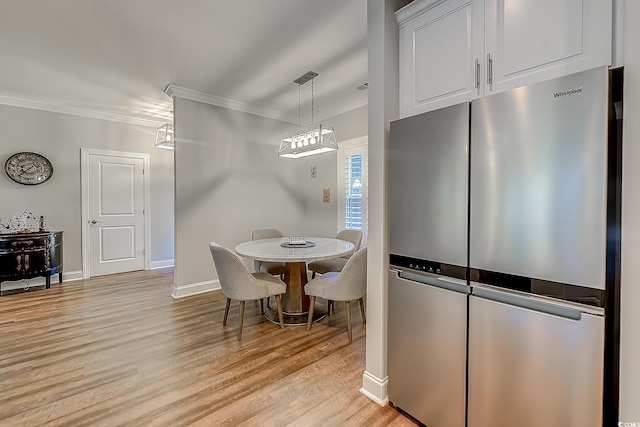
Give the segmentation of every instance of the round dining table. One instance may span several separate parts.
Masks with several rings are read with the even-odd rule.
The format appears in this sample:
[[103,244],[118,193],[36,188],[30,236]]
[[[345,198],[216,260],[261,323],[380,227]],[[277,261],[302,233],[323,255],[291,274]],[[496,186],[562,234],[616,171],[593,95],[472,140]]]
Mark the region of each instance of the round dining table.
[[[285,326],[306,325],[309,310],[310,298],[304,293],[304,286],[308,281],[306,263],[316,261],[340,257],[351,253],[354,248],[353,243],[335,238],[307,237],[305,245],[289,245],[289,237],[249,241],[238,244],[235,248],[235,252],[242,257],[260,261],[285,262],[284,281],[287,285],[287,291],[282,297],[282,303]],[[279,323],[277,311],[268,305],[265,309],[265,318],[275,323]],[[313,321],[318,321],[326,316],[326,308],[315,304]]]

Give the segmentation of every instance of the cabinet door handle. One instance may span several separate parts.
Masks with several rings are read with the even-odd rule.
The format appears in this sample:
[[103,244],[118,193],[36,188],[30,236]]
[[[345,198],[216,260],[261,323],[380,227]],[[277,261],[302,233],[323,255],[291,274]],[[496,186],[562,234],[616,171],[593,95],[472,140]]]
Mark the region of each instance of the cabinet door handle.
[[478,88],[479,88],[480,84],[480,65],[479,60],[477,57],[475,60],[475,87]]
[[492,60],[491,55],[489,52],[487,55],[487,84],[491,85],[492,83]]
[[17,263],[16,267],[16,271],[21,271],[22,269],[21,262],[22,258],[21,255],[17,255],[16,258]]
[[24,260],[25,270],[29,270],[29,255],[25,255],[24,258]]

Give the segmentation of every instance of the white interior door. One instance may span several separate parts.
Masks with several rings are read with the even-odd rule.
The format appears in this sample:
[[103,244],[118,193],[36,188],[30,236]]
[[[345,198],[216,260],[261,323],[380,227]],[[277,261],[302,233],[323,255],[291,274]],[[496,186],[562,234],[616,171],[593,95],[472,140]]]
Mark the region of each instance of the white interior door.
[[90,276],[140,270],[145,269],[145,188],[144,177],[145,155],[109,154],[88,153],[85,157],[86,161],[85,179],[87,183],[86,202],[86,245]]

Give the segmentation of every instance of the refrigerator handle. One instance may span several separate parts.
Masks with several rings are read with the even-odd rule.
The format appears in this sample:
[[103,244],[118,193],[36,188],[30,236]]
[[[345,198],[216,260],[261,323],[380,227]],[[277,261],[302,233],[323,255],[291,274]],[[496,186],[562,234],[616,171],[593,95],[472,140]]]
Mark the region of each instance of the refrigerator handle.
[[466,282],[453,278],[445,277],[433,277],[402,270],[396,270],[397,278],[428,285],[439,288],[459,293],[469,294],[469,288],[466,284]]
[[493,61],[489,52],[487,55],[487,84],[491,86],[492,82]]
[[528,297],[481,287],[473,287],[472,288],[472,295],[481,298],[539,312],[555,316],[577,321],[581,320],[582,314],[581,310],[558,303],[545,302],[535,297]]

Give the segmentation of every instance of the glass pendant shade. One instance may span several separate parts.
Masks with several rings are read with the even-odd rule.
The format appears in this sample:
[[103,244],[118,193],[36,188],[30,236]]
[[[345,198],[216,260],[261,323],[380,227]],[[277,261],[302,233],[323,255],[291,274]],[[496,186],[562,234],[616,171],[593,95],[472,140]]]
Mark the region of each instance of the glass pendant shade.
[[155,144],[155,148],[170,149],[174,149],[174,131],[173,126],[169,125],[170,124],[161,125],[157,130]]
[[333,127],[321,124],[318,124],[300,131],[292,135],[286,136],[282,138],[278,154],[280,157],[295,158],[308,156],[336,150],[338,149],[337,141]]

